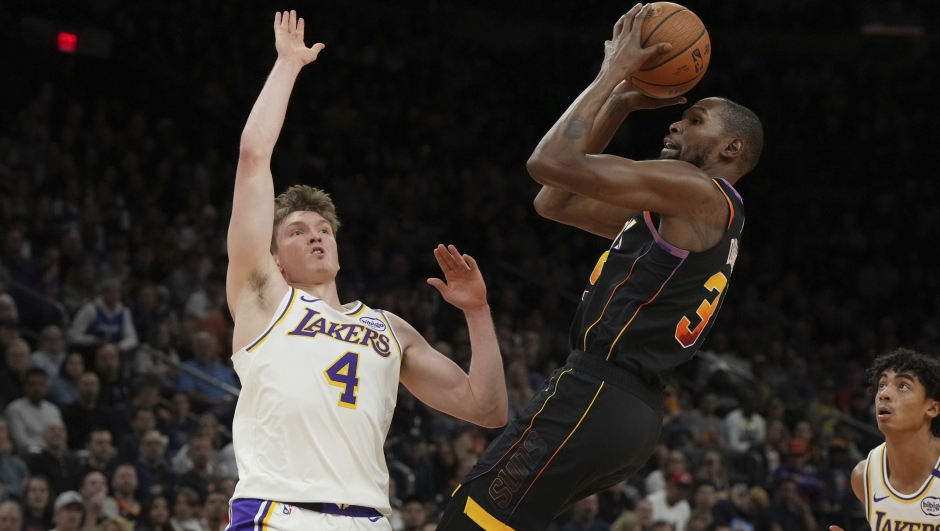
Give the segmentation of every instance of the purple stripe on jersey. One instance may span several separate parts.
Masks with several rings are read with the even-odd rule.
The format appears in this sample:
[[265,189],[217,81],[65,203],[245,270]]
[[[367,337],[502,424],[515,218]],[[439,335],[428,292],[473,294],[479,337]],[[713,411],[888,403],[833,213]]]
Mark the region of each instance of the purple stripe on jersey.
[[689,255],[689,251],[681,249],[670,244],[663,239],[654,225],[649,212],[645,210],[644,217],[646,223],[656,242],[665,250],[674,256],[684,259]]
[[256,520],[259,520],[259,513],[263,519],[263,513],[262,508],[267,502],[263,500],[255,499],[236,499],[231,502],[230,514],[231,512],[231,521],[228,529],[232,531],[254,531],[257,524]]
[[731,183],[729,183],[726,179],[722,178],[719,179],[724,182],[733,192],[740,202],[743,204],[743,199]]
[[940,478],[940,470],[934,469],[932,471],[931,469],[931,474],[935,477]]

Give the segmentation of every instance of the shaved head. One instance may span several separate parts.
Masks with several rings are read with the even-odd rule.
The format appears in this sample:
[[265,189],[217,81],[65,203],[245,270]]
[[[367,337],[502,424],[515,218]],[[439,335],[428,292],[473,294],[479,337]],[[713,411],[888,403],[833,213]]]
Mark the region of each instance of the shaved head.
[[751,171],[757,164],[763,147],[763,128],[760,120],[754,112],[745,107],[725,98],[715,98],[726,104],[720,108],[719,115],[724,125],[724,131],[726,135],[736,138],[741,138],[744,142],[744,148],[740,158],[746,173]]

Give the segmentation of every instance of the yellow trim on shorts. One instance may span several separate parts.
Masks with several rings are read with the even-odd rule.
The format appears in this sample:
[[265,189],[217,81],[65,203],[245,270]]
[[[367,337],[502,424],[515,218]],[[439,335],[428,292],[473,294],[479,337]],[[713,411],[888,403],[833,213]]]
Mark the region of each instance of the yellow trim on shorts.
[[277,503],[272,501],[267,513],[263,519],[261,525],[261,531],[267,531],[268,527],[268,522],[271,516],[274,512],[274,508]]
[[515,531],[510,527],[503,523],[491,515],[470,497],[468,495],[467,503],[465,507],[464,512],[469,518],[486,531]]

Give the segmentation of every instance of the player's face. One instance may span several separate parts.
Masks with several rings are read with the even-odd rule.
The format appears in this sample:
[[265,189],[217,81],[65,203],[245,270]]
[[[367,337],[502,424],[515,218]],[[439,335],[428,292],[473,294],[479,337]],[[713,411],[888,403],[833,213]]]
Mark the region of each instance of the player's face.
[[880,378],[875,399],[876,412],[879,429],[884,433],[914,432],[921,429],[940,413],[940,402],[927,397],[924,386],[911,371],[896,372],[892,369],[887,369]]
[[672,124],[669,129],[669,134],[664,139],[664,146],[658,158],[663,159],[682,160],[703,169],[718,161],[718,146],[724,137],[722,120],[719,115],[720,107],[725,104],[720,100],[714,99],[706,99],[698,102],[684,112],[681,120]]
[[321,284],[333,281],[339,269],[337,246],[333,231],[329,223],[318,213],[306,211],[298,211],[288,215],[277,229],[277,250],[275,258],[288,283],[306,283]]

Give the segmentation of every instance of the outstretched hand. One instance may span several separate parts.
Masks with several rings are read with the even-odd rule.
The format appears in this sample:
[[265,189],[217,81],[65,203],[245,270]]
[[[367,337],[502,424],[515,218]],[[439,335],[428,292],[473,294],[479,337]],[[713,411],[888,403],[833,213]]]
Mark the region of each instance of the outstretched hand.
[[318,42],[308,49],[304,43],[304,18],[298,19],[295,11],[288,12],[277,13],[274,20],[275,44],[279,59],[295,59],[300,61],[302,66],[315,61],[320,51],[324,49],[325,45]]
[[434,251],[434,255],[445,276],[446,283],[438,278],[431,278],[426,281],[439,290],[444,299],[451,304],[465,312],[471,310],[487,306],[486,287],[476,261],[468,255],[459,253],[455,246],[451,245],[446,248],[440,244]]
[[624,80],[617,85],[612,92],[611,97],[620,99],[625,108],[631,111],[636,110],[651,110],[673,105],[682,104],[686,103],[686,98],[681,96],[677,97],[661,99],[648,96],[636,90],[630,81]]
[[637,4],[618,20],[614,27],[612,39],[605,42],[605,57],[602,70],[620,79],[629,79],[631,75],[637,72],[647,60],[659,54],[669,51],[673,46],[668,43],[661,43],[645,48],[641,46],[641,29],[651,4]]

